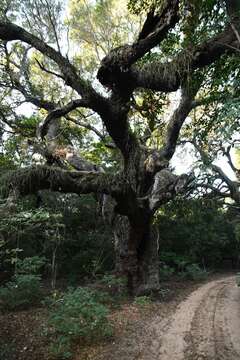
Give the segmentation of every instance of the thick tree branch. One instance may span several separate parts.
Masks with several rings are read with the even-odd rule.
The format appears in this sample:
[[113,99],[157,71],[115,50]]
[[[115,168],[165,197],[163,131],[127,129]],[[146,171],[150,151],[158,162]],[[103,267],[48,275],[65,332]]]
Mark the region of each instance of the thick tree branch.
[[221,149],[223,150],[223,154],[227,157],[228,161],[228,163],[231,168],[234,172],[234,173],[238,173],[236,172],[240,171],[240,169],[237,169],[234,164],[232,160],[231,154],[230,153],[232,146],[230,145],[225,149],[226,148]]
[[79,76],[75,67],[71,64],[67,58],[63,57],[61,53],[57,51],[48,45],[43,41],[35,36],[31,34],[22,28],[12,23],[0,21],[0,39],[7,41],[19,40],[24,42],[30,45],[57,63],[61,71],[65,81],[67,85],[68,85],[78,92],[81,96],[88,99],[92,106],[91,108],[98,112],[103,102],[105,103],[104,98],[95,91],[92,87],[89,81],[84,80]]
[[118,194],[119,189],[115,178],[101,172],[77,171],[68,171],[57,168],[44,166],[37,166],[29,168],[17,170],[2,176],[0,180],[4,193],[8,194],[11,189],[16,189],[20,195],[25,195],[35,193],[39,190],[48,189],[52,191],[67,193],[74,193],[78,194],[95,193]]
[[[126,98],[117,93],[113,93],[110,99],[111,106],[109,106],[106,112],[103,112],[101,117],[104,123],[109,134],[112,138],[115,144],[120,150],[125,160],[129,160],[133,154],[137,152],[139,148],[139,144],[138,140],[130,127],[128,119],[128,115],[130,108],[128,97]],[[136,162],[136,166],[138,165]]]
[[[175,26],[179,19],[178,14],[179,0],[166,0],[160,14],[154,14],[154,9],[149,13],[142,30],[140,33],[137,41],[131,45],[127,45],[114,49],[102,60],[100,69],[99,70],[97,76],[99,80],[103,85],[113,87],[113,79],[120,87],[124,86],[124,80],[128,77],[127,73],[131,65],[135,63],[139,59],[162,41],[166,37],[169,30]],[[121,79],[119,76],[121,73]]]
[[185,120],[188,115],[192,109],[193,100],[200,86],[200,82],[198,81],[194,85],[187,83],[182,89],[182,94],[181,99],[179,105],[169,120],[163,146],[160,152],[161,157],[167,160],[170,160],[174,154],[176,147],[180,131]]
[[176,195],[187,191],[189,184],[192,180],[191,176],[184,174],[178,176],[174,174],[168,169],[164,169],[155,174],[154,182],[149,198],[149,206],[152,212],[154,212],[162,205],[168,202],[176,196]]
[[[101,117],[110,135],[126,159],[131,151],[131,148],[136,147],[137,142],[128,125],[127,116],[130,107],[126,104],[129,98],[130,90],[126,96],[122,97],[116,94],[111,97],[111,101],[109,101],[100,95],[94,90],[89,82],[84,80],[79,77],[75,68],[72,64],[57,51],[38,38],[16,25],[11,23],[6,23],[0,22],[0,38],[6,41],[20,40],[29,44],[57,63],[62,73],[66,83],[78,92],[82,97],[81,103],[86,102],[89,108],[97,112]],[[46,122],[47,124],[54,117],[65,115],[69,112],[68,109],[61,111],[54,109],[53,113],[50,114]]]
[[[155,8],[153,7],[147,16],[146,20],[140,33],[138,37],[138,47],[145,47],[145,53],[155,46],[159,44],[166,36],[169,30],[175,26],[179,19],[178,11],[179,9],[179,0],[166,0],[163,4],[162,8],[160,13],[157,13]],[[141,58],[143,56],[139,54]]]
[[190,72],[196,69],[200,69],[211,64],[218,59],[225,53],[234,53],[235,49],[240,49],[240,45],[230,25],[221,33],[196,47],[185,50],[174,59],[171,62],[165,63],[158,61],[147,63],[143,65],[133,65],[128,73],[128,80],[131,84],[133,88],[146,88],[154,90],[167,92],[176,91],[179,87],[182,81],[184,81]]

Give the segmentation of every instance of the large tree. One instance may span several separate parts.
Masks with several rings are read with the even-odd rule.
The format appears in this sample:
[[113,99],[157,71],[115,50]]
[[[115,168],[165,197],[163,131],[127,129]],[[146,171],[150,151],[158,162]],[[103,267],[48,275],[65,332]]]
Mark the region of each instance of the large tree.
[[[226,63],[220,59],[235,58],[235,76],[238,76],[240,40],[239,31],[239,16],[240,6],[238,0],[187,2],[183,0],[130,1],[128,8],[138,16],[145,12],[146,19],[135,39],[129,44],[118,46],[110,50],[106,43],[107,34],[102,37],[97,33],[92,38],[99,58],[103,57],[95,73],[98,83],[82,59],[74,55],[74,48],[69,50],[68,31],[63,32],[61,8],[59,2],[44,0],[32,0],[20,2],[3,0],[0,24],[1,53],[3,70],[1,85],[2,100],[2,120],[7,126],[5,130],[16,127],[18,117],[12,106],[13,96],[20,93],[24,100],[33,104],[40,109],[40,114],[46,114],[37,131],[38,141],[30,143],[48,160],[45,166],[26,167],[3,178],[7,189],[17,189],[19,194],[24,195],[44,189],[81,194],[88,193],[111,195],[115,202],[115,212],[121,217],[118,223],[124,231],[119,238],[128,250],[121,252],[122,268],[127,275],[129,288],[133,293],[146,288],[155,290],[159,285],[157,256],[158,236],[152,225],[155,213],[161,205],[169,201],[187,186],[188,179],[185,175],[177,177],[168,165],[175,152],[181,129],[186,119],[206,90],[205,81],[214,79],[214,64],[223,69]],[[61,152],[56,144],[63,121],[65,127],[74,122],[94,132],[106,145],[116,151],[117,168],[114,172],[85,161],[70,147]],[[168,118],[162,116],[162,103],[167,102],[167,94],[177,91],[177,105]],[[93,115],[101,119],[103,131],[87,120]],[[102,5],[112,2],[96,1],[99,16],[108,16],[108,12],[102,11]],[[91,30],[86,27],[85,35],[95,31],[90,18],[83,14]],[[44,83],[36,72],[36,64],[48,77]],[[74,38],[79,29],[74,26]],[[220,84],[227,80],[220,77]],[[79,54],[84,58],[84,50]],[[141,115],[134,118],[136,112]],[[69,169],[69,163],[75,170]],[[24,131],[23,125],[19,131]],[[91,41],[86,37],[85,42]],[[101,41],[105,42],[101,48]],[[155,140],[160,136],[160,141]]]

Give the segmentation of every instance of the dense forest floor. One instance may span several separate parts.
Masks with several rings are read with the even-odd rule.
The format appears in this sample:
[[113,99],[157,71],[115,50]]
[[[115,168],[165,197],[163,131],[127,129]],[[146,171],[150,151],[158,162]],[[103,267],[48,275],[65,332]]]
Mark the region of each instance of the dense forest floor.
[[[110,318],[114,326],[113,336],[106,341],[92,344],[82,343],[75,343],[74,360],[127,360],[140,359],[144,360],[167,359],[181,360],[192,359],[240,359],[240,353],[239,344],[235,340],[240,337],[240,304],[239,300],[240,290],[235,285],[233,276],[211,275],[205,282],[196,282],[173,279],[164,282],[159,296],[151,303],[137,303],[129,299],[125,299],[120,306],[111,311]],[[51,359],[48,353],[48,337],[41,335],[46,319],[46,310],[44,306],[16,312],[3,313],[0,318],[1,360],[47,360]]]

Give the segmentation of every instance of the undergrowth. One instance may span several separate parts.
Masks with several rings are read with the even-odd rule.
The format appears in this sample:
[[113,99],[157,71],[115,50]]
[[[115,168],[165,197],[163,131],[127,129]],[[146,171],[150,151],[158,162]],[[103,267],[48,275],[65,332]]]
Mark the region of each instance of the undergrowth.
[[112,327],[108,319],[109,311],[106,305],[108,296],[104,293],[86,288],[80,287],[76,289],[71,288],[65,293],[56,297],[48,299],[49,311],[48,323],[44,333],[51,338],[51,343],[49,349],[51,355],[55,358],[61,359],[72,358],[72,350],[75,340],[91,342],[112,336]]

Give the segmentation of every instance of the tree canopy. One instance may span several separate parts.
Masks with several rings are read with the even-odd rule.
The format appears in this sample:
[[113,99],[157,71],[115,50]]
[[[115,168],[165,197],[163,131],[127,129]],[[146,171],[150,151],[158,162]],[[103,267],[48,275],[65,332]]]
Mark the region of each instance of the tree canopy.
[[[230,181],[225,173],[212,162],[219,152],[226,156],[233,170],[239,175],[239,168],[233,164],[230,154],[231,144],[239,142],[237,135],[239,124],[239,94],[240,8],[238,0],[191,0],[131,1],[127,3],[108,0],[103,1],[71,0],[67,5],[62,1],[36,0],[13,1],[3,0],[1,4],[0,25],[1,53],[0,107],[3,169],[13,168],[1,178],[2,189],[8,194],[14,191],[18,195],[25,195],[47,189],[54,191],[79,194],[94,193],[104,197],[104,202],[114,202],[115,226],[124,218],[122,245],[128,249],[121,257],[122,267],[128,278],[129,290],[136,292],[148,288],[158,288],[157,252],[158,248],[158,236],[153,224],[154,215],[159,208],[180,194],[188,194],[198,186],[202,189],[206,186],[219,196],[231,197],[239,205],[239,180]],[[220,182],[200,180],[197,185],[192,176],[188,174],[177,176],[172,167],[171,161],[176,149],[187,141],[194,145],[204,164],[220,177]],[[27,116],[23,104],[31,104],[31,115]]]

